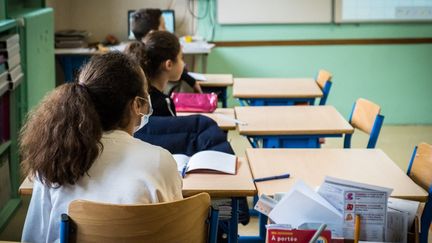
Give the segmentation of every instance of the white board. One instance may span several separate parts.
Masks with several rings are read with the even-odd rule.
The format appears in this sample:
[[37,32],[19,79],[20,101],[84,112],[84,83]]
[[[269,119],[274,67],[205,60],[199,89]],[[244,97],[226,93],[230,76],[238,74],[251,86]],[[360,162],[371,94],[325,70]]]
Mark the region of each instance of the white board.
[[221,24],[273,24],[296,23],[328,23],[332,22],[332,0],[217,0],[217,21]]
[[432,21],[432,0],[335,0],[335,22],[342,23],[344,22],[348,23],[369,22],[413,22]]

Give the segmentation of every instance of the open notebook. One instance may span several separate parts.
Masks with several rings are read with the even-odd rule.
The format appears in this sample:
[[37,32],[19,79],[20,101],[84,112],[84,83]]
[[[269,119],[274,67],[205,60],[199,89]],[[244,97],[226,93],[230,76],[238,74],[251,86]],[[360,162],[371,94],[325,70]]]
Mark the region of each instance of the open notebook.
[[236,174],[236,156],[226,153],[215,151],[208,150],[199,152],[190,157],[182,154],[174,154],[173,156],[177,163],[179,174],[183,175],[188,172],[196,170],[200,170],[220,172],[230,174]]

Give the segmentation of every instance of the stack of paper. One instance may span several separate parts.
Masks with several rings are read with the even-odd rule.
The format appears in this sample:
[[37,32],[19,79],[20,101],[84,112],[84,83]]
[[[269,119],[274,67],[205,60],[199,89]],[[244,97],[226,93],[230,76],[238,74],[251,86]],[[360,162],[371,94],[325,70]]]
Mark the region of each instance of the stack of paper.
[[354,233],[355,216],[359,215],[361,219],[360,232],[360,240],[383,242],[407,242],[407,236],[408,226],[412,225],[419,205],[418,202],[389,198],[393,189],[359,183],[328,177],[326,177],[317,192],[310,188],[303,181],[298,181],[288,193],[276,193],[273,199],[262,194],[255,207],[258,211],[268,216],[275,224],[282,225],[288,225],[294,229],[305,223],[312,223],[327,224],[327,228],[331,230],[333,237],[342,237],[348,239],[353,239]]
[[355,215],[360,215],[361,223],[360,239],[371,241],[384,241],[385,237],[387,214],[387,200],[392,191],[392,189],[348,181],[330,177],[326,177],[323,183],[320,187],[318,193],[336,208],[343,216],[343,226],[342,230],[343,237],[351,239],[354,238],[354,227]]
[[419,202],[404,200],[403,199],[389,198],[388,203],[387,221],[386,238],[385,236],[386,242],[407,242],[408,228],[413,224],[417,210],[419,206]]
[[295,228],[299,227],[302,223],[327,223],[330,229],[337,228],[342,222],[342,214],[337,210],[325,199],[309,187],[303,181],[298,181],[293,187],[291,191],[287,193],[273,209],[269,214],[269,218],[277,224],[289,224]]

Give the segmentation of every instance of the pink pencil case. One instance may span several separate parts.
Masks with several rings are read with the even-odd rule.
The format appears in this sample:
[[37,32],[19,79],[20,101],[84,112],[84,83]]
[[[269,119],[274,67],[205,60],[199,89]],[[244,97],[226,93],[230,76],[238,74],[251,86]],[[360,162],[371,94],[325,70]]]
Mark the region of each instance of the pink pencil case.
[[179,93],[173,92],[171,96],[175,106],[177,112],[205,112],[203,113],[213,112],[217,108],[218,98],[215,93],[205,93],[201,94],[197,93]]

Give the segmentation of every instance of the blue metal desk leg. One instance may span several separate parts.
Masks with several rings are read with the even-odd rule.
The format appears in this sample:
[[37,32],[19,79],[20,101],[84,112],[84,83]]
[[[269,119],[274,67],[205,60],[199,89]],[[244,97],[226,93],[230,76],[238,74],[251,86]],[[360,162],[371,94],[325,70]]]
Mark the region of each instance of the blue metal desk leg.
[[229,242],[232,243],[238,242],[238,198],[234,198],[236,197],[232,198],[232,210],[230,223],[229,238]]

